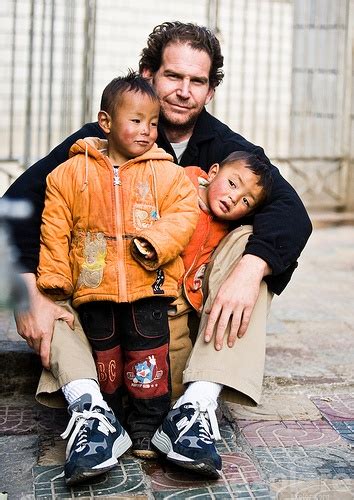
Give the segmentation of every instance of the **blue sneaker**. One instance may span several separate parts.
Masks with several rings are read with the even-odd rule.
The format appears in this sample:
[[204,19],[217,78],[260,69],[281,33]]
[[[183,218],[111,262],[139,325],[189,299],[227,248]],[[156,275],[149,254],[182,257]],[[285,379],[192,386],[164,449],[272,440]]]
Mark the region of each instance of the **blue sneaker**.
[[118,459],[124,452],[128,450],[132,443],[130,437],[122,427],[112,411],[108,411],[100,406],[93,406],[90,394],[85,394],[69,406],[69,413],[71,413],[71,418],[65,431],[61,436],[64,439],[71,435],[66,448],[66,460],[64,470],[65,481],[68,485],[72,485],[101,474],[111,469],[118,463]]
[[215,412],[209,403],[201,401],[196,403],[185,403],[178,407],[174,407],[168,414],[159,428],[155,433],[152,439],[153,445],[161,452],[166,455],[168,460],[184,468],[190,469],[216,479],[221,478],[222,462],[221,458],[216,449],[214,441],[220,439],[220,435]]

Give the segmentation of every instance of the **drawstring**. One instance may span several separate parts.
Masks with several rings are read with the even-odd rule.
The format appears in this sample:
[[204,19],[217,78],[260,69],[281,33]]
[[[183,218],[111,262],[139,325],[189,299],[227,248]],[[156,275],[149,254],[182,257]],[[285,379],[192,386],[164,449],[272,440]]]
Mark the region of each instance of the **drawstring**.
[[158,206],[158,198],[157,187],[156,174],[154,166],[152,160],[149,160],[149,164],[152,172],[153,178],[153,186],[155,201],[156,220],[160,218],[160,216]]
[[81,192],[84,191],[88,184],[88,147],[86,142],[85,145],[85,177],[83,185],[81,189]]

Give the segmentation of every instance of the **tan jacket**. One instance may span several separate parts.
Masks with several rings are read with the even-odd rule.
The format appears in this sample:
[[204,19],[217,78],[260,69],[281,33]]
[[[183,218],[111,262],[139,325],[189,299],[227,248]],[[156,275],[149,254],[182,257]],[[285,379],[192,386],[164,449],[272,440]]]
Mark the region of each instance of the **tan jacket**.
[[[171,162],[172,157],[156,146],[142,156],[128,161],[119,167],[113,167],[106,154],[107,142],[93,137],[77,141],[70,150],[71,158],[59,166],[48,176],[45,206],[42,218],[40,258],[37,283],[40,290],[56,299],[72,297],[74,307],[88,301],[107,300],[118,302],[130,302],[153,295],[177,297],[177,283],[184,271],[183,262],[179,256],[193,234],[198,218],[197,191],[182,168]],[[148,261],[135,251],[132,241],[134,237],[144,238],[155,248],[157,261]]]

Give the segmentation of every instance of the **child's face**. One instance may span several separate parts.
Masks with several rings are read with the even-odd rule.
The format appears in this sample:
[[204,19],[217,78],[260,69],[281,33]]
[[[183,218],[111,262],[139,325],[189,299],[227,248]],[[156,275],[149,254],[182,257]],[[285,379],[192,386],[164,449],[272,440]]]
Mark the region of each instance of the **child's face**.
[[209,172],[209,177],[210,183],[206,190],[206,201],[209,208],[212,213],[216,218],[224,220],[235,220],[243,217],[252,211],[261,201],[263,197],[263,188],[257,184],[259,177],[246,167],[242,161],[238,161],[225,165],[221,168],[216,164],[212,166]]
[[108,135],[109,147],[109,156],[113,155],[121,157],[121,161],[126,161],[132,158],[142,155],[152,147],[157,138],[157,127],[160,108],[158,101],[152,100],[149,96],[139,92],[128,91],[123,93],[116,108],[114,115],[110,119],[110,130]]

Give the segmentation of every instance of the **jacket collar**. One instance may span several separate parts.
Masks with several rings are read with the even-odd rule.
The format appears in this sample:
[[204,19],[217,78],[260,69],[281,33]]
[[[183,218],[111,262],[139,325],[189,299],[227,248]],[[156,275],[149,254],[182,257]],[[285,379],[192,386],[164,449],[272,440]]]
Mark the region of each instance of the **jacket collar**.
[[[211,124],[211,116],[204,107],[198,118],[194,127],[193,133],[190,139],[186,150],[183,155],[181,160],[181,164],[188,165],[184,160],[187,158],[193,157],[196,153],[198,149],[198,145],[203,142],[213,139],[214,135],[213,130]],[[159,125],[158,130],[158,135],[157,144],[161,147],[167,152],[173,155],[175,162],[177,161],[175,154],[162,126],[163,125]]]

